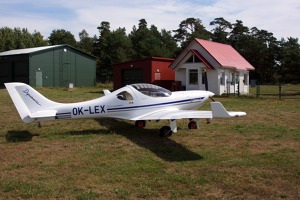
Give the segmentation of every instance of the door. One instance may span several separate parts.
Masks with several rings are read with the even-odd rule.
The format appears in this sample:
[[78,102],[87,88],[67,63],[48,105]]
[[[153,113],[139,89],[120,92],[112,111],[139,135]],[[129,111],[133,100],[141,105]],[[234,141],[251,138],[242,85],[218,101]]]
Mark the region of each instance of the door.
[[141,69],[126,69],[122,71],[122,86],[128,85],[136,83],[140,83],[143,82],[143,70]]
[[42,76],[42,72],[41,71],[37,71],[36,74],[36,87],[43,87],[42,80],[43,82]]
[[198,69],[188,69],[187,72],[187,90],[199,90],[200,86],[199,88],[199,74]]

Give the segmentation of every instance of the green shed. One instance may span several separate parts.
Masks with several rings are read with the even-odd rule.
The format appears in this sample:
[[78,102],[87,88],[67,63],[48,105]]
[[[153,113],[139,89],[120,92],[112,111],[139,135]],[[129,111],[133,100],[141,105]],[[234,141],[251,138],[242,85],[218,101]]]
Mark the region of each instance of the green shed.
[[30,85],[33,87],[67,87],[71,84],[76,87],[87,86],[95,86],[96,82],[96,58],[93,56],[75,48],[69,45],[56,45],[54,46],[50,46],[13,50],[0,53],[0,87],[4,86],[4,83],[9,82],[22,82]]

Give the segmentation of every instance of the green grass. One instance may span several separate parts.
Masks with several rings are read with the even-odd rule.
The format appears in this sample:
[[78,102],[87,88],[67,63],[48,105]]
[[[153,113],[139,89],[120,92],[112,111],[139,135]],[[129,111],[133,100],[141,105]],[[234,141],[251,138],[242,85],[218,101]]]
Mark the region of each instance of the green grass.
[[[179,131],[170,138],[158,138],[158,131],[161,126],[168,125],[168,121],[148,122],[145,129],[134,128],[134,122],[108,119],[94,119],[47,122],[42,123],[43,128],[38,128],[33,124],[24,124],[20,119],[5,89],[1,89],[0,94],[0,196],[4,199],[186,199],[300,199],[300,153],[300,125],[299,121],[300,111],[300,101],[296,99],[283,99],[216,97],[229,110],[243,111],[247,112],[247,116],[239,118],[227,119],[214,119],[210,125],[206,125],[204,120],[200,121],[201,130],[187,130],[187,120],[178,120]],[[107,85],[99,85],[94,88],[76,88],[71,91],[58,88],[44,88],[38,90],[52,100],[63,102],[73,102],[96,98],[104,94],[100,93]],[[209,109],[208,102],[202,109]]]

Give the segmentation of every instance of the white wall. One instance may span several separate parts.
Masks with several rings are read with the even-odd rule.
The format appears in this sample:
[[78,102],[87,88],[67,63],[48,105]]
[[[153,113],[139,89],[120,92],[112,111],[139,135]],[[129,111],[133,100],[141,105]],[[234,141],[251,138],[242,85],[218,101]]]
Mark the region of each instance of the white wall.
[[218,70],[211,70],[207,69],[206,71],[207,71],[208,86],[208,90],[212,92],[216,95],[219,95],[219,91],[218,76]]
[[[220,85],[220,91],[219,95],[221,95],[225,93],[231,93],[229,94],[238,93],[238,82],[239,80],[240,94],[248,94],[249,90],[249,72],[247,71],[237,71],[234,69],[219,69],[219,75],[218,77]],[[221,84],[221,78],[223,73],[225,73],[225,80],[223,83],[225,84]],[[244,80],[245,78],[245,73],[246,75],[246,80]],[[234,81],[232,77],[232,76],[234,76]]]
[[240,93],[243,94],[248,94],[249,92],[249,71],[240,71]]
[[[233,69],[227,69],[221,68],[223,69],[219,69],[211,70],[207,69],[208,86],[208,90],[218,95],[229,93],[233,94],[238,92],[238,80],[240,84],[240,94],[248,94],[249,90],[249,71],[240,71],[238,72]],[[203,63],[186,63],[179,68],[175,70],[175,80],[180,81],[182,86],[186,86],[186,90],[205,90],[205,84],[202,84],[202,77],[203,69],[205,68]],[[198,85],[189,85],[189,70],[194,69],[198,71]],[[225,78],[223,82],[225,84],[221,84],[222,74],[226,75],[222,78]],[[234,80],[232,80],[232,76],[234,76]],[[245,73],[246,75],[246,81],[245,78]]]
[[186,86],[186,69],[184,68],[179,68],[175,70],[175,80],[177,81],[181,81],[181,85],[184,86]]

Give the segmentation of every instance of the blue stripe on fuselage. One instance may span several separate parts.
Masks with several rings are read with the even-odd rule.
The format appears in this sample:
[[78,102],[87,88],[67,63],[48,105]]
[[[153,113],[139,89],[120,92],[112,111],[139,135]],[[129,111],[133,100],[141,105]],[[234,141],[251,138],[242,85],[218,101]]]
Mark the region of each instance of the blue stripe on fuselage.
[[166,102],[162,103],[152,104],[136,106],[121,107],[115,108],[109,108],[107,109],[108,113],[110,110],[111,112],[115,111],[131,109],[142,108],[152,107],[156,106],[169,105],[173,105],[171,104],[178,105],[180,103],[187,103],[191,102],[189,103],[202,102],[200,101],[204,99],[204,97],[200,97],[202,98],[197,98],[182,100],[170,102]]

